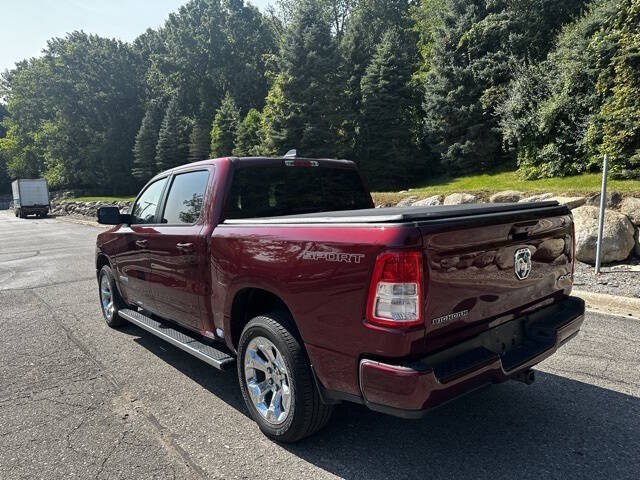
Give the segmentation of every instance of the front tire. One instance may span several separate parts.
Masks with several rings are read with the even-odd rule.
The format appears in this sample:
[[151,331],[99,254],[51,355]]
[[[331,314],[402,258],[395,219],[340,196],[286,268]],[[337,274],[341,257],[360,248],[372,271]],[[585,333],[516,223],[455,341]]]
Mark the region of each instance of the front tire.
[[120,317],[118,313],[120,309],[124,308],[124,304],[119,295],[111,268],[106,264],[100,271],[98,280],[101,309],[106,323],[110,328],[115,328],[125,325],[126,321]]
[[292,333],[292,318],[286,313],[271,313],[253,318],[243,330],[238,347],[238,376],[243,397],[251,416],[265,435],[274,440],[286,443],[291,443],[311,435],[328,423],[333,407],[322,403],[313,378],[308,358],[301,343]]

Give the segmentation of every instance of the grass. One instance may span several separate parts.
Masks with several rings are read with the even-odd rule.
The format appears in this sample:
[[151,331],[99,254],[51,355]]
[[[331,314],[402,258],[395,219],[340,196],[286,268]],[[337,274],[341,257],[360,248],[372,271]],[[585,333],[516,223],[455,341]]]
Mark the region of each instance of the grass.
[[[452,193],[461,192],[476,193],[484,199],[496,192],[507,190],[515,190],[532,194],[549,192],[569,196],[582,195],[601,191],[601,174],[584,174],[570,177],[533,180],[523,180],[516,171],[507,171],[456,177],[447,177],[434,179],[423,186],[413,188],[404,193],[392,192],[377,192],[373,194],[376,203],[392,203],[410,195],[415,195],[422,198],[437,194],[446,195]],[[632,195],[640,196],[640,180],[610,180],[607,187],[609,191],[617,191]]]
[[132,196],[128,197],[102,196],[98,196],[92,197],[89,196],[85,197],[68,198],[60,200],[60,203],[79,202],[100,202],[104,203],[121,202],[125,202],[132,201],[136,198]]

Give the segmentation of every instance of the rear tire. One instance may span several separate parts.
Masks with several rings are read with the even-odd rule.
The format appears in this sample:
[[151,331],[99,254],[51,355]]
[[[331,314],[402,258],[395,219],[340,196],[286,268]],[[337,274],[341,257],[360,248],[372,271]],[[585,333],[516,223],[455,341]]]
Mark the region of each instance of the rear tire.
[[245,327],[239,340],[237,368],[242,394],[251,416],[265,435],[278,442],[292,443],[311,435],[326,425],[330,418],[333,407],[322,403],[311,371],[309,360],[300,340],[293,335],[293,321],[287,313],[274,312],[253,318]]
[[120,309],[125,308],[125,305],[121,298],[117,289],[111,268],[106,264],[100,271],[98,281],[101,308],[106,324],[112,328],[119,328],[127,323],[124,319],[120,317],[118,313]]

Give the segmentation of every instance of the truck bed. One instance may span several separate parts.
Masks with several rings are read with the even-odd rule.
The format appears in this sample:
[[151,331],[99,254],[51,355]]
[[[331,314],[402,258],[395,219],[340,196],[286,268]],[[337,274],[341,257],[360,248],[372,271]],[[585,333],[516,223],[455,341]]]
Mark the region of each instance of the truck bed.
[[228,219],[223,222],[230,225],[247,224],[323,224],[376,223],[396,223],[447,220],[472,216],[475,217],[483,215],[495,217],[501,214],[508,214],[533,211],[550,215],[561,215],[569,212],[565,206],[559,205],[557,201],[545,201],[543,202],[491,204],[470,204],[443,206],[373,208],[365,209],[300,214],[274,217],[239,219]]

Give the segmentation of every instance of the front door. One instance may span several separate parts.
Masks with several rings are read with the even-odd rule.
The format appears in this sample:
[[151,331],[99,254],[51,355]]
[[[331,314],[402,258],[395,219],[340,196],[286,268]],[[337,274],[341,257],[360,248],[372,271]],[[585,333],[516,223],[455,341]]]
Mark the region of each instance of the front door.
[[160,217],[160,224],[154,228],[159,234],[150,239],[149,243],[152,277],[151,286],[158,315],[193,329],[202,330],[202,313],[209,291],[210,275],[206,239],[202,233],[204,229],[204,221],[200,218],[210,174],[209,170],[205,169],[176,174],[172,178]]
[[150,249],[151,238],[156,237],[156,218],[158,207],[165,187],[167,183],[167,176],[146,186],[135,202],[131,212],[131,225],[122,227],[118,232],[123,246],[116,258],[116,267],[120,288],[127,302],[151,311],[156,311],[150,286],[151,274]]

